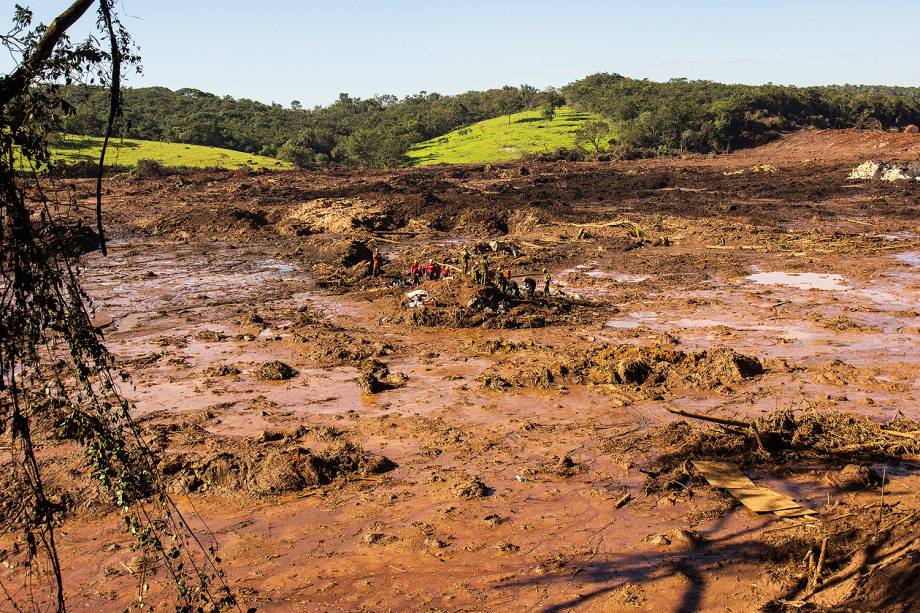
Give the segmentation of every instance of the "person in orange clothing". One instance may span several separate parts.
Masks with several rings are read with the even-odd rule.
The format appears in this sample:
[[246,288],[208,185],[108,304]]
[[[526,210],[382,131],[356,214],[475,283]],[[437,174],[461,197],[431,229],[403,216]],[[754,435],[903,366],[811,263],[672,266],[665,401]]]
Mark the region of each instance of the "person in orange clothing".
[[375,249],[372,256],[372,267],[371,271],[372,273],[372,277],[378,276],[380,269],[380,256],[379,249]]

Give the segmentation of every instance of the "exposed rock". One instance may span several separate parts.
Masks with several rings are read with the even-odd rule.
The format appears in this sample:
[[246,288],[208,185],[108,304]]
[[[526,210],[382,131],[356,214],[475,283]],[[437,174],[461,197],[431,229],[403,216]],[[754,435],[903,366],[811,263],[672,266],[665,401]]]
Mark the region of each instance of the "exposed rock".
[[903,180],[920,180],[920,166],[916,163],[908,163],[904,164],[870,161],[866,161],[852,170],[848,178],[852,180],[870,180],[879,179],[884,181],[893,182]]

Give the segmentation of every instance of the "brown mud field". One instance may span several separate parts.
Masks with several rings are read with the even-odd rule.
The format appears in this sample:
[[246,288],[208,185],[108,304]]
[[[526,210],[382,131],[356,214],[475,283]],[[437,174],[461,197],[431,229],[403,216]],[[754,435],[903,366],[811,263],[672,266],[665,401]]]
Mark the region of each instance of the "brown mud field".
[[[177,502],[206,540],[216,538],[228,583],[245,606],[264,611],[420,610],[453,611],[532,610],[910,610],[920,598],[920,377],[920,181],[848,181],[849,170],[865,159],[914,162],[920,153],[918,136],[849,131],[797,133],[764,147],[720,157],[601,163],[546,162],[373,171],[203,172],[109,179],[105,222],[113,236],[108,257],[86,255],[84,276],[100,329],[131,380],[125,386]],[[49,440],[42,449],[46,470],[70,511],[58,534],[70,600],[93,610],[122,611],[137,594],[139,562],[118,514],[80,478],[86,473],[75,446]],[[460,267],[463,246],[522,284],[526,276],[538,282],[533,298],[498,296],[462,274],[405,288],[397,283],[415,259]],[[755,483],[793,499],[814,515],[755,513],[702,476],[692,460],[728,461]],[[7,587],[22,581],[14,545],[0,542],[0,576]],[[75,180],[57,185],[60,194],[91,202],[92,181]],[[148,577],[153,602],[169,583],[153,566]],[[371,250],[381,251],[382,275],[369,277]],[[550,295],[543,295],[543,268],[551,275]]]

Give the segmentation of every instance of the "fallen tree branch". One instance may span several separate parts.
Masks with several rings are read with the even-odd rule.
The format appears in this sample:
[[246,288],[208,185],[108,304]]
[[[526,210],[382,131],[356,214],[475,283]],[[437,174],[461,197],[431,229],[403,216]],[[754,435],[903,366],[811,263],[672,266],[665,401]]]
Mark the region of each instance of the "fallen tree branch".
[[741,428],[751,428],[753,424],[749,422],[724,418],[713,417],[707,416],[669,407],[666,409],[671,413],[684,417],[730,426]]

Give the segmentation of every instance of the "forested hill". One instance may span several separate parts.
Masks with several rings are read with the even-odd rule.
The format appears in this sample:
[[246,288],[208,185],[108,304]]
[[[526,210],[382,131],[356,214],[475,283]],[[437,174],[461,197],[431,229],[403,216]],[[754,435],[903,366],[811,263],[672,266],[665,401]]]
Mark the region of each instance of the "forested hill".
[[[123,93],[125,111],[118,128],[123,137],[214,146],[281,158],[298,164],[359,163],[371,166],[399,165],[411,145],[449,132],[455,128],[538,105],[545,100],[558,98],[558,94],[522,86],[469,92],[449,97],[426,92],[400,99],[390,95],[361,99],[342,94],[333,104],[305,110],[295,101],[289,106],[218,96],[195,89],[170,90],[160,87],[125,89]],[[63,120],[63,129],[69,133],[96,136],[103,134],[108,103],[106,93],[99,88],[78,86],[69,88],[67,96],[77,113]]]
[[835,128],[900,129],[912,124],[920,124],[920,88],[845,85],[801,88],[768,84],[762,86],[732,85],[713,82],[676,79],[666,82],[630,79],[614,74],[599,73],[567,85],[561,89],[569,105],[607,117],[613,123],[615,136],[611,152],[621,157],[643,157],[680,152],[722,152],[759,144],[771,139],[779,133],[808,127]]
[[[486,119],[535,108],[551,122],[554,108],[565,105],[603,117],[610,130],[602,142],[609,155],[622,158],[643,157],[681,152],[721,152],[762,143],[780,132],[808,127],[833,128],[857,127],[889,129],[920,123],[920,88],[873,86],[831,86],[802,88],[774,85],[752,86],[677,79],[665,82],[632,79],[600,72],[557,89],[541,91],[526,85],[446,96],[425,92],[403,98],[385,96],[363,99],[343,94],[331,105],[306,109],[295,102],[288,106],[218,96],[194,89],[141,88],[124,90],[125,114],[119,125],[120,136],[219,147],[280,158],[304,166],[335,163],[391,166],[403,164],[411,146]],[[108,106],[104,91],[98,88],[73,85],[66,93],[76,112],[62,120],[62,129],[71,134],[101,136]],[[587,155],[598,155],[596,146],[582,152]]]

